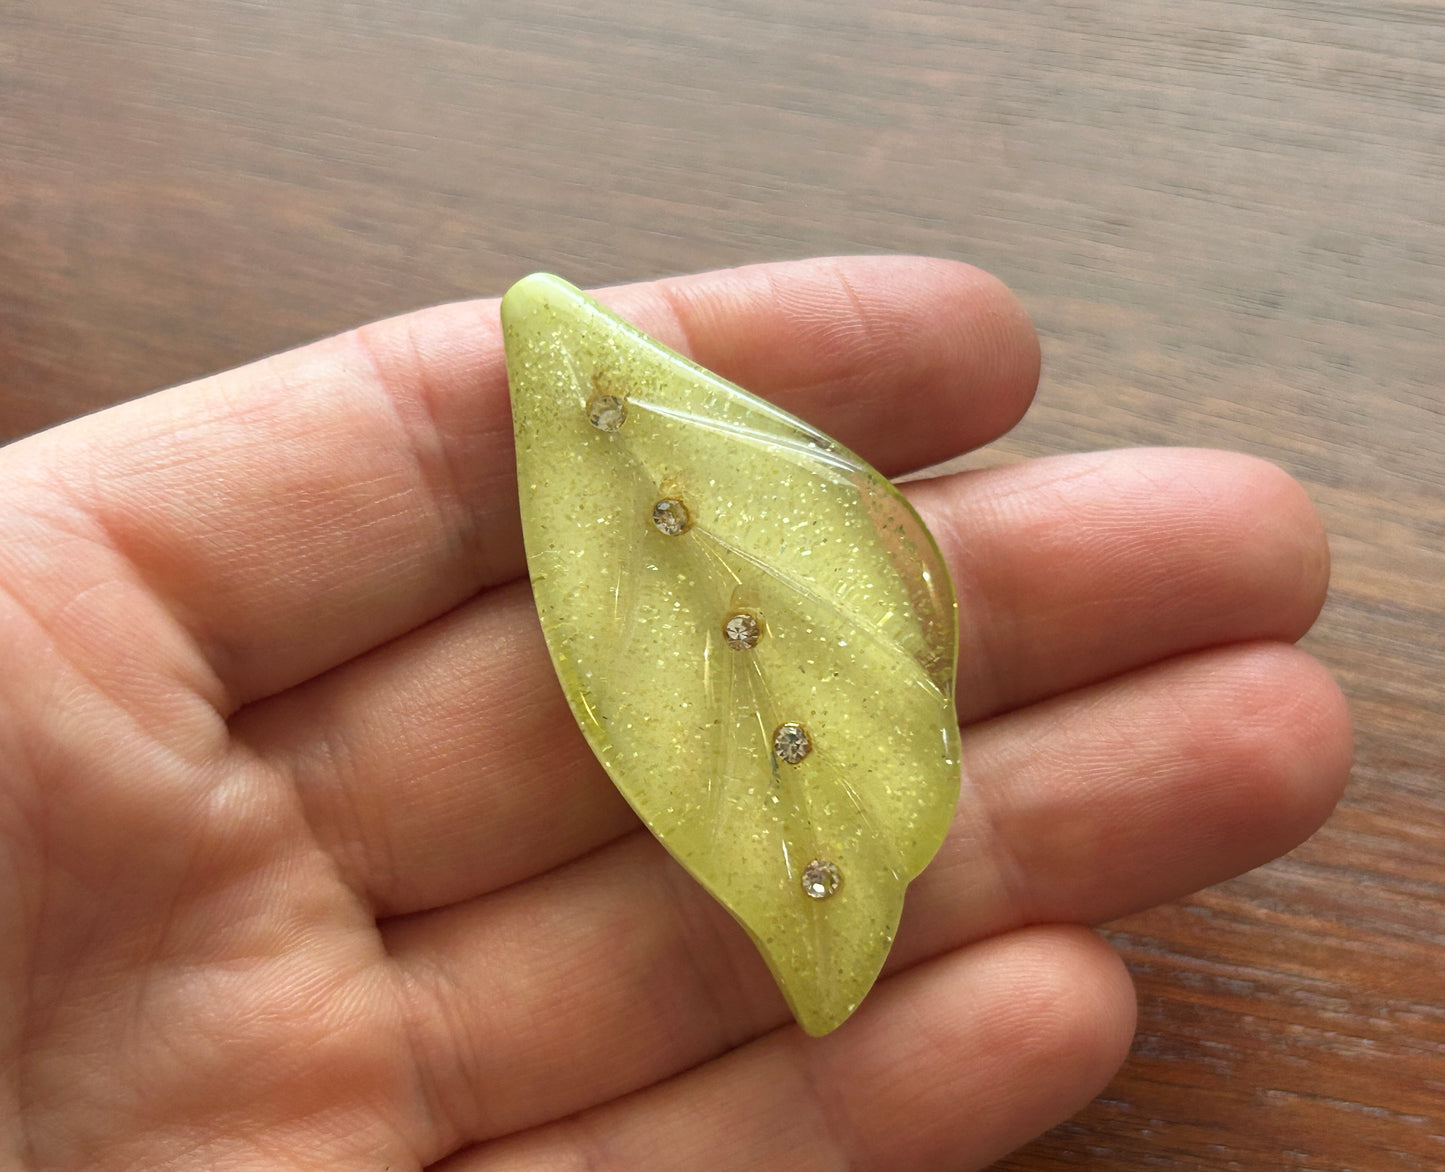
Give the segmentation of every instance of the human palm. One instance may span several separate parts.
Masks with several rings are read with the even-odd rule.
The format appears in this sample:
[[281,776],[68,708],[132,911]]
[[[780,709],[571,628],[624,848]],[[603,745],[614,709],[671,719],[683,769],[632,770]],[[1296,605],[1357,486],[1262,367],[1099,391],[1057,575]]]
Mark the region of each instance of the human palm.
[[[430,309],[103,412],[0,450],[0,925],[1,1165],[27,1171],[306,1170],[977,1168],[1074,1110],[1102,1087],[1128,1047],[1134,1004],[1123,966],[1086,926],[1174,897],[1261,863],[1304,838],[1331,808],[1349,766],[1349,726],[1338,691],[1317,663],[1288,645],[1313,622],[1328,576],[1322,531],[1300,489],[1268,464],[1225,453],[1156,449],[1058,457],[911,484],[907,490],[949,559],[961,601],[964,791],[952,835],[913,889],[886,976],[852,1021],[822,1040],[801,1035],[746,935],[667,857],[616,795],[573,724],[542,644],[525,576],[496,303]],[[965,266],[898,258],[771,265],[613,291],[606,299],[647,331],[830,431],[891,475],[926,466],[996,437],[1027,408],[1038,368],[1027,319],[998,283]]]

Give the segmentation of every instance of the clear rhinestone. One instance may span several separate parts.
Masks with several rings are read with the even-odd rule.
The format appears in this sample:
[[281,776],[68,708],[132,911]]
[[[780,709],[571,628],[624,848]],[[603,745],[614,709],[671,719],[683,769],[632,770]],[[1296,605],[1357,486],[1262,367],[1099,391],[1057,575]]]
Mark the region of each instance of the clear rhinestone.
[[626,417],[626,404],[621,398],[610,394],[598,394],[593,396],[587,405],[587,413],[590,423],[599,430],[606,432],[614,432],[621,427]]
[[812,746],[808,733],[800,723],[786,723],[779,726],[773,734],[773,749],[776,756],[785,763],[798,764],[811,752]]
[[664,498],[655,504],[652,511],[652,522],[661,533],[668,536],[676,536],[686,531],[691,526],[691,517],[683,502],[674,498]]
[[723,633],[727,645],[734,650],[748,650],[756,646],[761,636],[761,627],[756,617],[749,613],[740,611],[730,614],[723,624]]
[[829,860],[816,859],[809,862],[804,868],[801,875],[801,885],[805,894],[814,899],[824,899],[834,894],[840,886],[842,876],[838,867]]

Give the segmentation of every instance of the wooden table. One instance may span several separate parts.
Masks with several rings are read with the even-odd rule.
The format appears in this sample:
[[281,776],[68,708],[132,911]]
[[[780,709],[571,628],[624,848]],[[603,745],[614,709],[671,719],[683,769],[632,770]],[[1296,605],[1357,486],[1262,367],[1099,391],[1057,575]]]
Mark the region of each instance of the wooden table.
[[1047,355],[1040,401],[1024,426],[977,461],[1138,442],[1246,448],[1283,464],[1309,487],[1329,523],[1336,560],[1333,596],[1309,646],[1343,677],[1359,724],[1359,762],[1351,792],[1326,830],[1283,862],[1110,928],[1138,978],[1143,1022],[1132,1059],[1102,1099],[1002,1167],[1414,1169],[1445,1168],[1445,492],[1445,11],[1437,0],[1244,2],[847,0],[541,0],[223,2],[212,0],[8,0],[0,9],[0,438],[401,309],[502,288],[522,272],[548,267],[588,284],[800,254],[901,249],[970,259],[1010,281],[1035,315]]

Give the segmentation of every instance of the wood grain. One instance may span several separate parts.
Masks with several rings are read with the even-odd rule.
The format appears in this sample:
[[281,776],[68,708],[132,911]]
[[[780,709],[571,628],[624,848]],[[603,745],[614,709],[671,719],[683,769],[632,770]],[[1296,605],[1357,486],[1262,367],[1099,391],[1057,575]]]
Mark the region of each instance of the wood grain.
[[1358,769],[1347,800],[1324,832],[1288,858],[1234,882],[1111,927],[1140,984],[1141,1034],[1130,1062],[1099,1102],[1000,1165],[1004,1168],[1435,1169],[1445,1167],[1445,500],[1445,317],[1445,11],[1437,2],[997,0],[994,4],[661,0],[222,3],[218,0],[11,0],[0,9],[0,439],[397,310],[502,288],[522,272],[549,267],[587,284],[791,255],[901,249],[969,259],[1001,275],[1024,296],[1045,338],[1046,380],[1028,422],[977,460],[1138,443],[1219,445],[1277,460],[1310,488],[1333,534],[1333,597],[1308,645],[1344,679],[1358,722]]

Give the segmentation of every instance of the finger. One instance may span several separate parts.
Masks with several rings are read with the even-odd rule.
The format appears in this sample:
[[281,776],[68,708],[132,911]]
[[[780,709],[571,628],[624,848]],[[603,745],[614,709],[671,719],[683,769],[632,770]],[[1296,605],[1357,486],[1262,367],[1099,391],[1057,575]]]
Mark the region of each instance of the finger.
[[[904,919],[886,971],[893,971],[1029,922],[1100,922],[1261,864],[1299,842],[1326,816],[1343,782],[1350,758],[1348,720],[1334,683],[1307,655],[1283,645],[1258,644],[1196,653],[1004,717],[964,735],[965,790],[958,817],[938,858],[910,888]],[[776,1027],[788,1012],[758,953],[741,928],[644,833],[637,832],[574,863],[481,900],[385,924],[387,946],[415,993],[413,1037],[461,1137],[480,1139],[527,1127],[650,1084]],[[504,1043],[522,1033],[529,1039],[522,1060]],[[566,1051],[565,1073],[549,1056]]]
[[1338,685],[1319,661],[1289,645],[1256,643],[1195,653],[988,721],[969,731],[966,739],[965,788],[956,825],[923,881],[909,889],[911,946],[925,955],[952,945],[960,920],[980,934],[1032,922],[1102,923],[1197,891],[1283,855],[1314,832],[1338,802],[1354,759],[1351,719]]
[[[245,368],[136,401],[14,446],[3,455],[12,481],[35,463],[62,489],[67,511],[79,502],[190,632],[236,704],[284,689],[416,626],[485,587],[517,576],[523,568],[506,378],[495,301],[446,306],[383,322]],[[708,274],[603,293],[640,327],[832,430],[891,473],[919,467],[995,437],[1027,407],[1037,372],[1037,343],[1020,308],[999,283],[969,266],[923,259],[883,257],[789,263]]]
[[856,1020],[824,1039],[808,1039],[795,1029],[783,1029],[679,1077],[588,1112],[460,1155],[442,1165],[445,1172],[509,1172],[544,1168],[727,1169],[855,1169],[863,1172],[979,1169],[1080,1108],[1102,1089],[1125,1055],[1135,1025],[1134,995],[1118,957],[1090,933],[1060,927],[1021,931],[925,965],[883,984]]
[[947,558],[960,600],[962,647],[958,685],[960,719],[966,723],[1186,650],[1251,639],[1297,640],[1309,629],[1324,602],[1329,576],[1329,549],[1319,517],[1299,484],[1271,463],[1232,452],[1162,448],[1047,458],[971,474],[962,485],[946,480],[918,483],[913,496]]
[[[1320,604],[1328,559],[1318,521],[1300,489],[1272,465],[1227,453],[1164,449],[1064,457],[907,487],[941,541],[959,585],[963,645],[958,706],[965,721],[1199,647],[1255,638],[1294,640],[1307,629]],[[442,905],[517,881],[589,850],[636,825],[577,730],[554,676],[527,589],[510,587],[284,698],[285,706],[252,711],[234,728],[292,773],[317,829],[352,884],[385,914]]]

